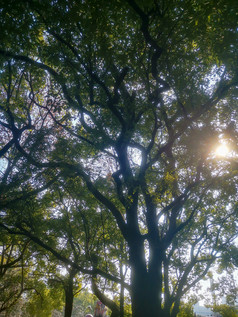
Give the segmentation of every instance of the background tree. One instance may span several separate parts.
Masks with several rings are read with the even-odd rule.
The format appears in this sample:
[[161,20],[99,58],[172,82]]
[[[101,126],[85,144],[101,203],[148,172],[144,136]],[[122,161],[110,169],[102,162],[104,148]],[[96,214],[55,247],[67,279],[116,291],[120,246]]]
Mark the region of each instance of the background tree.
[[213,306],[212,309],[213,311],[218,313],[223,317],[236,317],[238,313],[238,312],[237,308],[227,305],[223,304],[221,305]]
[[[106,229],[109,239],[113,232],[125,241],[129,255],[130,285],[124,284],[130,292],[133,317],[145,316],[149,308],[151,316],[177,316],[181,299],[204,278],[217,260],[235,249],[237,215],[237,126],[236,87],[238,82],[237,53],[237,23],[235,2],[222,0],[217,2],[175,1],[144,2],[131,0],[114,2],[100,1],[71,2],[61,0],[50,3],[46,1],[24,2],[5,2],[0,17],[3,27],[0,53],[3,66],[1,108],[1,128],[3,132],[1,155],[7,164],[3,171],[2,219],[1,226],[5,229],[28,237],[45,248],[65,263],[80,269],[81,273],[123,285],[119,271],[114,264],[108,272],[101,255],[89,265],[88,258],[81,267],[67,254],[57,253],[57,240],[51,239],[50,234],[42,241],[46,217],[50,214],[51,233],[58,235],[63,229],[53,225],[55,218],[54,209],[44,203],[47,193],[41,194],[43,190],[50,192],[56,186],[64,189],[67,181],[76,186],[71,192],[80,194],[77,199],[96,220],[100,212],[110,213],[111,223]],[[215,143],[227,143],[231,151],[229,156],[221,159],[215,155]],[[23,196],[41,207],[23,214]],[[112,264],[113,255],[108,239],[105,253]],[[22,175],[20,188],[12,181]],[[9,202],[8,192],[15,195]]]
[[26,248],[30,241],[24,241],[20,242],[16,237],[8,237],[1,229],[0,261],[0,288],[1,292],[0,299],[0,312],[10,312],[21,297],[23,293],[29,291],[29,287],[27,282],[29,270],[29,254],[26,254]]
[[86,291],[88,290],[83,290],[75,297],[73,311],[72,317],[80,316],[84,316],[83,317],[88,313],[94,314],[95,302],[95,296],[91,294],[93,293]]
[[[40,255],[38,250],[30,244],[30,241],[16,235],[8,235],[1,229],[1,248],[0,257],[1,261],[0,272],[1,272],[0,279],[1,294],[0,299],[0,312],[4,313],[7,316],[33,316],[41,314],[41,316],[50,316],[53,308],[62,306],[62,290],[50,287],[47,284],[47,275],[48,271],[43,264],[43,259],[46,255]],[[40,274],[43,269],[44,275]]]

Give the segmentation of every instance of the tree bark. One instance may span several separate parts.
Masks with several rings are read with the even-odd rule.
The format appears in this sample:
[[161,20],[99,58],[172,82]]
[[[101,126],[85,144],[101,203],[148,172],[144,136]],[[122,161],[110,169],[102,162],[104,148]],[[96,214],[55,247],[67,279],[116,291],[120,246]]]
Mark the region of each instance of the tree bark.
[[92,290],[94,294],[95,295],[96,295],[99,300],[106,306],[111,309],[112,313],[111,312],[111,317],[120,317],[120,310],[116,303],[110,299],[104,294],[101,292],[97,286],[97,285],[93,278],[92,279]]
[[70,317],[72,316],[73,304],[74,297],[73,290],[73,279],[75,275],[75,274],[72,270],[69,275],[69,277],[66,283],[65,288],[65,306],[64,317]]
[[159,294],[158,285],[159,283],[155,277],[154,281],[149,275],[149,273],[145,274],[139,272],[139,271],[133,273],[132,284],[132,291],[131,295],[132,301],[132,317],[144,317],[148,316],[153,317],[163,317],[163,311],[161,307],[161,299],[159,298]]
[[136,241],[134,244],[130,245],[130,261],[132,269],[131,276],[131,290],[132,312],[132,317],[144,317],[148,316],[153,317],[163,317],[163,310],[161,306],[162,279],[161,271],[163,270],[161,269],[162,262],[157,254],[150,262],[147,267],[145,262],[143,241]]
[[65,308],[64,317],[70,317],[72,316],[73,302],[73,293],[72,293],[69,291],[67,292],[66,293]]

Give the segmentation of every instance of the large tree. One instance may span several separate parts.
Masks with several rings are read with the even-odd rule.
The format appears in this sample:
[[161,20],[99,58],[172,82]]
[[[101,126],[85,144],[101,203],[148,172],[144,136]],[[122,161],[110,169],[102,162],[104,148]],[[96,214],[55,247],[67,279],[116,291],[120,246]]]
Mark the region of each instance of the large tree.
[[[161,317],[177,315],[182,297],[198,284],[217,260],[228,257],[235,248],[237,205],[237,115],[236,101],[238,80],[237,47],[237,21],[235,1],[138,1],[88,1],[5,1],[0,13],[0,20],[2,25],[0,51],[2,69],[0,106],[2,191],[1,196],[1,226],[8,231],[24,234],[50,251],[60,259],[86,274],[97,275],[128,288],[131,297],[132,315],[138,317],[147,315]],[[47,190],[52,192],[58,187],[64,199],[68,199],[68,190],[80,207],[96,218],[100,213],[108,213],[112,222],[101,230],[107,257],[124,258],[121,254],[110,250],[110,233],[114,245],[116,232],[119,240],[124,239],[129,254],[130,286],[120,278],[119,266],[108,266],[88,253],[80,265],[47,244],[54,229],[57,234],[57,225],[47,231],[44,242],[41,225],[50,215],[53,220],[63,218],[56,205],[45,207],[45,213],[30,211],[27,217],[21,202],[32,197],[43,205]],[[231,153],[225,157],[216,155],[216,145],[226,143]],[[76,243],[71,236],[72,247]],[[88,235],[90,231],[85,225]]]

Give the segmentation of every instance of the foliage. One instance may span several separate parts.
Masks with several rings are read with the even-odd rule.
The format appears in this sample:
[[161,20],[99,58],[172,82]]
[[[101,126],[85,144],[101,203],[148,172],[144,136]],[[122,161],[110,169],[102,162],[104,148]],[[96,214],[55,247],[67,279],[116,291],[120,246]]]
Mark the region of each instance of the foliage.
[[94,314],[95,304],[95,296],[87,291],[82,291],[75,297],[74,301],[74,305],[73,310],[72,317],[80,316],[84,317],[87,313],[90,314]]
[[193,307],[190,303],[182,303],[180,307],[179,312],[177,316],[180,317],[193,317],[195,316],[194,312]]
[[43,264],[44,260],[36,250],[30,243],[30,241],[14,235],[6,235],[2,230],[1,243],[1,252],[0,257],[1,261],[0,270],[0,283],[1,287],[0,304],[0,310],[11,316],[40,316],[51,316],[52,307],[60,307],[62,304],[62,290],[54,288],[48,289],[46,281],[46,272],[49,273],[49,270],[46,271]]
[[62,308],[63,304],[62,296],[62,292],[63,291],[58,288],[48,288],[45,284],[44,282],[40,282],[37,286],[37,292],[34,292],[28,299],[26,305],[26,310],[29,316],[34,317],[40,316],[45,317],[50,317],[52,313],[52,310]]
[[213,306],[212,308],[214,312],[218,312],[223,317],[237,317],[238,313],[238,312],[237,308],[227,305],[224,304],[222,305]]
[[[215,1],[148,1],[132,0],[104,1],[74,1],[60,0],[22,1],[4,0],[0,11],[1,33],[0,56],[1,69],[0,124],[0,156],[1,172],[0,195],[1,228],[8,234],[27,237],[42,256],[36,257],[37,271],[56,273],[60,261],[75,276],[71,279],[77,290],[81,283],[92,280],[94,292],[112,311],[112,316],[123,316],[125,295],[130,293],[133,317],[145,316],[149,308],[151,316],[176,316],[184,296],[197,286],[217,262],[221,267],[232,271],[238,265],[233,254],[237,253],[237,183],[238,177],[237,154],[237,95],[238,75],[236,2],[223,0]],[[50,297],[54,286],[43,280],[39,284],[43,294],[49,295],[45,313],[60,297]],[[216,146],[223,142],[230,148],[230,154],[224,157],[216,155]],[[41,299],[35,293],[32,311],[40,307],[34,305]],[[110,292],[119,303],[106,296]]]
[[29,243],[25,240],[21,241],[18,237],[10,237],[1,230],[0,260],[0,312],[6,311],[9,312],[15,309],[16,303],[20,300],[21,296],[29,290],[29,275],[31,262],[31,258],[29,254],[26,249]]

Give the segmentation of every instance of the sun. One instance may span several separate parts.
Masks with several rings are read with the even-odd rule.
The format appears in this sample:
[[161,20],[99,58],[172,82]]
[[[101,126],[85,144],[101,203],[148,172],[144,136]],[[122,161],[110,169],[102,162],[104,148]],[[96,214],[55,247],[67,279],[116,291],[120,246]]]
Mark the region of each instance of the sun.
[[215,152],[216,156],[220,156],[224,157],[228,155],[230,150],[229,149],[227,145],[225,144],[221,144],[216,148]]

